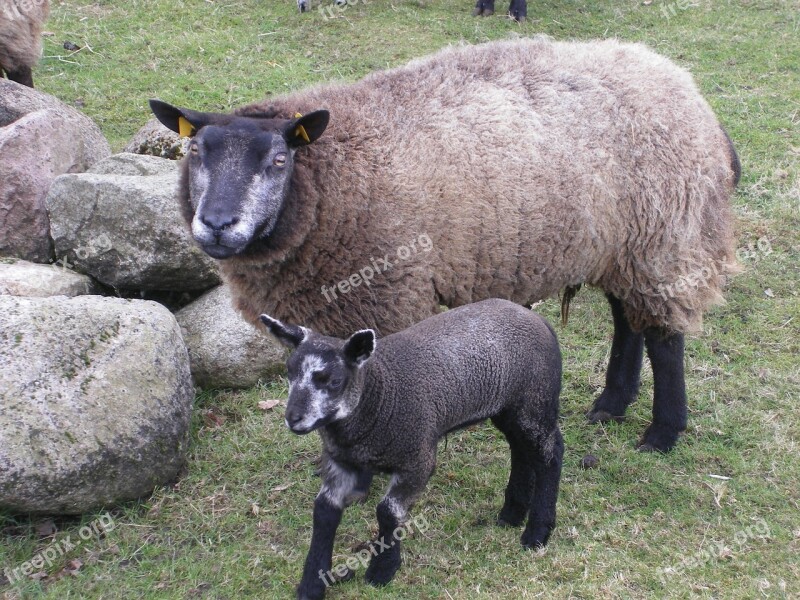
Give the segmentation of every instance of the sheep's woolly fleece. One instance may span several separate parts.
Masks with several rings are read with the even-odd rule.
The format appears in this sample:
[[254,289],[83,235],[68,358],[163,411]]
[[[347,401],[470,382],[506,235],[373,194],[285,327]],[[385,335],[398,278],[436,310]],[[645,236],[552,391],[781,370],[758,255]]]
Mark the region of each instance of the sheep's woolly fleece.
[[[298,151],[291,189],[278,227],[261,251],[220,262],[244,317],[255,323],[263,312],[337,336],[370,326],[385,335],[435,314],[440,304],[455,306],[497,296],[523,304],[554,295],[567,286],[586,282],[620,298],[634,330],[655,326],[678,332],[698,331],[707,308],[720,300],[725,278],[736,270],[729,198],[735,185],[734,160],[726,135],[687,71],[641,45],[610,40],[575,44],[537,38],[449,48],[400,68],[375,73],[354,84],[323,85],[239,109],[238,114],[268,113],[287,118],[324,108],[332,113],[329,128],[317,142]],[[423,234],[432,238],[433,250],[420,252],[332,302],[325,301],[320,286],[332,286]]]
[[4,0],[0,9],[0,65],[4,70],[15,71],[23,67],[32,67],[40,58],[42,45],[41,40],[42,26],[49,13],[49,0]]

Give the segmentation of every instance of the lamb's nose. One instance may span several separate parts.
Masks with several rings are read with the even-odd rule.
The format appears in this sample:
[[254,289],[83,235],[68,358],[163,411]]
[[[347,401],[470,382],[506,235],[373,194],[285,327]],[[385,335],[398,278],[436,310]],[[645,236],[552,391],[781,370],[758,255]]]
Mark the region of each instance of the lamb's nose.
[[236,217],[227,215],[211,214],[205,214],[200,217],[201,222],[216,233],[218,234],[227,228],[237,224],[240,220]]
[[292,428],[296,425],[302,420],[303,416],[302,412],[294,408],[287,408],[285,418],[287,423],[290,428]]

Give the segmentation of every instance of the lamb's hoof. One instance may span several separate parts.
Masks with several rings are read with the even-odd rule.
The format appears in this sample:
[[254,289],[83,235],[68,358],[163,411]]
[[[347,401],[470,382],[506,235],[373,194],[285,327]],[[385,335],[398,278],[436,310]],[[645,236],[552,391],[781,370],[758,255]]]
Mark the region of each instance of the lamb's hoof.
[[530,526],[526,528],[521,537],[521,543],[524,548],[536,550],[544,547],[547,543],[553,528],[545,525],[536,525],[532,527]]
[[325,585],[320,582],[321,586],[305,586],[302,584],[297,587],[296,594],[296,600],[323,600],[325,593]]
[[475,7],[472,12],[472,16],[474,17],[477,16],[482,16],[483,12],[483,9],[480,7]]
[[526,16],[520,16],[519,14],[513,13],[510,12],[508,15],[511,19],[519,23],[524,23],[526,20]]
[[620,423],[625,421],[625,415],[615,415],[603,409],[593,409],[588,412],[586,416],[589,423],[593,424],[611,422],[618,422]]
[[496,522],[497,525],[503,527],[518,527],[523,523],[527,513],[526,507],[521,507],[520,509],[516,510],[512,507],[503,506],[503,507],[498,515]]
[[372,559],[365,574],[365,580],[371,585],[378,587],[382,587],[390,583],[399,569],[401,563],[399,559],[395,560],[388,559],[381,560],[381,554]]
[[644,452],[654,452],[667,453],[673,448],[680,436],[681,432],[668,428],[655,426],[652,423],[645,432],[637,445],[637,450]]

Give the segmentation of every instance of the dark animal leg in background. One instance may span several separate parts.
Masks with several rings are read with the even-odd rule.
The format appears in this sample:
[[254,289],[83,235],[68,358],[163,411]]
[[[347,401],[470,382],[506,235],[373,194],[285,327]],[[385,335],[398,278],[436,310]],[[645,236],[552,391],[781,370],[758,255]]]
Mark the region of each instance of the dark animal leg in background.
[[644,335],[632,331],[624,314],[623,306],[619,299],[610,294],[606,296],[611,306],[614,325],[614,333],[610,358],[607,370],[605,388],[595,402],[593,407],[586,417],[593,423],[623,419],[626,408],[636,399],[639,388],[644,346]]
[[[301,600],[319,600],[323,598],[327,585],[320,572],[325,576],[331,569],[333,545],[336,532],[344,510],[333,505],[324,495],[320,494],[315,500],[313,515],[313,530],[310,548],[306,560],[303,575],[297,590],[297,598]],[[329,585],[334,582],[328,581]]]
[[563,458],[564,444],[560,431],[555,429],[555,441],[552,456],[547,456],[542,452],[543,448],[538,443],[533,462],[533,467],[535,475],[535,484],[534,491],[530,504],[530,511],[527,525],[522,535],[521,540],[522,545],[527,548],[535,548],[544,546],[547,542],[555,525],[556,517],[556,505]]
[[508,15],[516,21],[521,22],[525,22],[527,15],[527,0],[511,0],[509,7]]
[[473,11],[473,16],[490,16],[494,14],[494,0],[477,0],[475,8]]
[[680,433],[686,429],[687,421],[687,401],[684,374],[684,335],[679,333],[668,334],[658,329],[646,329],[644,334],[647,351],[652,367],[654,383],[653,420],[639,443],[639,450],[667,452],[675,445]]
[[21,67],[15,71],[5,71],[9,80],[14,81],[20,84],[33,88],[33,84],[32,71],[30,67]]

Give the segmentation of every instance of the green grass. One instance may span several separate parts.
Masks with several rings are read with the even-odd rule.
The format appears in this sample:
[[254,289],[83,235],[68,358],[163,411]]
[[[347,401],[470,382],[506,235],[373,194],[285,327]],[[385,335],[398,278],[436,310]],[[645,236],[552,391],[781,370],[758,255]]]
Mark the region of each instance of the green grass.
[[[454,435],[441,447],[439,468],[415,513],[423,515],[430,527],[406,543],[404,566],[390,587],[376,591],[359,580],[332,589],[330,598],[796,598],[800,596],[800,418],[800,309],[797,298],[800,237],[800,2],[779,0],[701,1],[681,11],[677,2],[529,0],[529,23],[520,26],[500,17],[473,19],[470,0],[373,0],[350,7],[336,20],[296,13],[295,0],[129,0],[125,2],[54,1],[44,59],[35,73],[37,87],[81,108],[98,123],[116,150],[149,118],[146,101],[150,96],[204,110],[220,110],[321,81],[356,78],[459,41],[475,42],[544,32],[558,38],[616,37],[644,42],[690,69],[740,151],[745,173],[735,200],[740,246],[746,269],[727,291],[728,303],[708,314],[704,334],[688,341],[686,365],[690,406],[689,431],[669,456],[636,453],[633,444],[649,420],[653,378],[646,370],[640,401],[631,407],[628,422],[601,427],[586,425],[583,414],[602,386],[612,332],[607,308],[599,293],[582,291],[573,303],[569,327],[559,330],[565,363],[562,421],[566,449],[557,528],[545,552],[522,552],[518,532],[490,525],[501,503],[509,459],[502,438],[488,425]],[[198,399],[187,471],[175,486],[157,490],[151,498],[112,510],[115,526],[102,537],[93,536],[43,570],[47,578],[0,586],[3,598],[292,598],[310,537],[311,504],[320,481],[313,474],[319,439],[293,436],[282,424],[282,408],[264,413],[257,409],[258,400],[286,396],[282,381],[241,393],[205,392]],[[54,542],[36,534],[44,519],[1,516],[0,569],[19,567]],[[342,561],[375,532],[374,509],[386,480],[378,479],[366,505],[350,508],[340,529],[334,563]],[[87,515],[81,520],[58,520],[55,541],[78,538],[81,528],[99,515]],[[554,323],[558,320],[558,303],[551,299],[537,308]],[[599,458],[597,469],[581,470],[580,459],[589,452]],[[83,48],[73,55],[61,47],[67,39]],[[665,19],[660,5],[675,6],[675,15]]]

